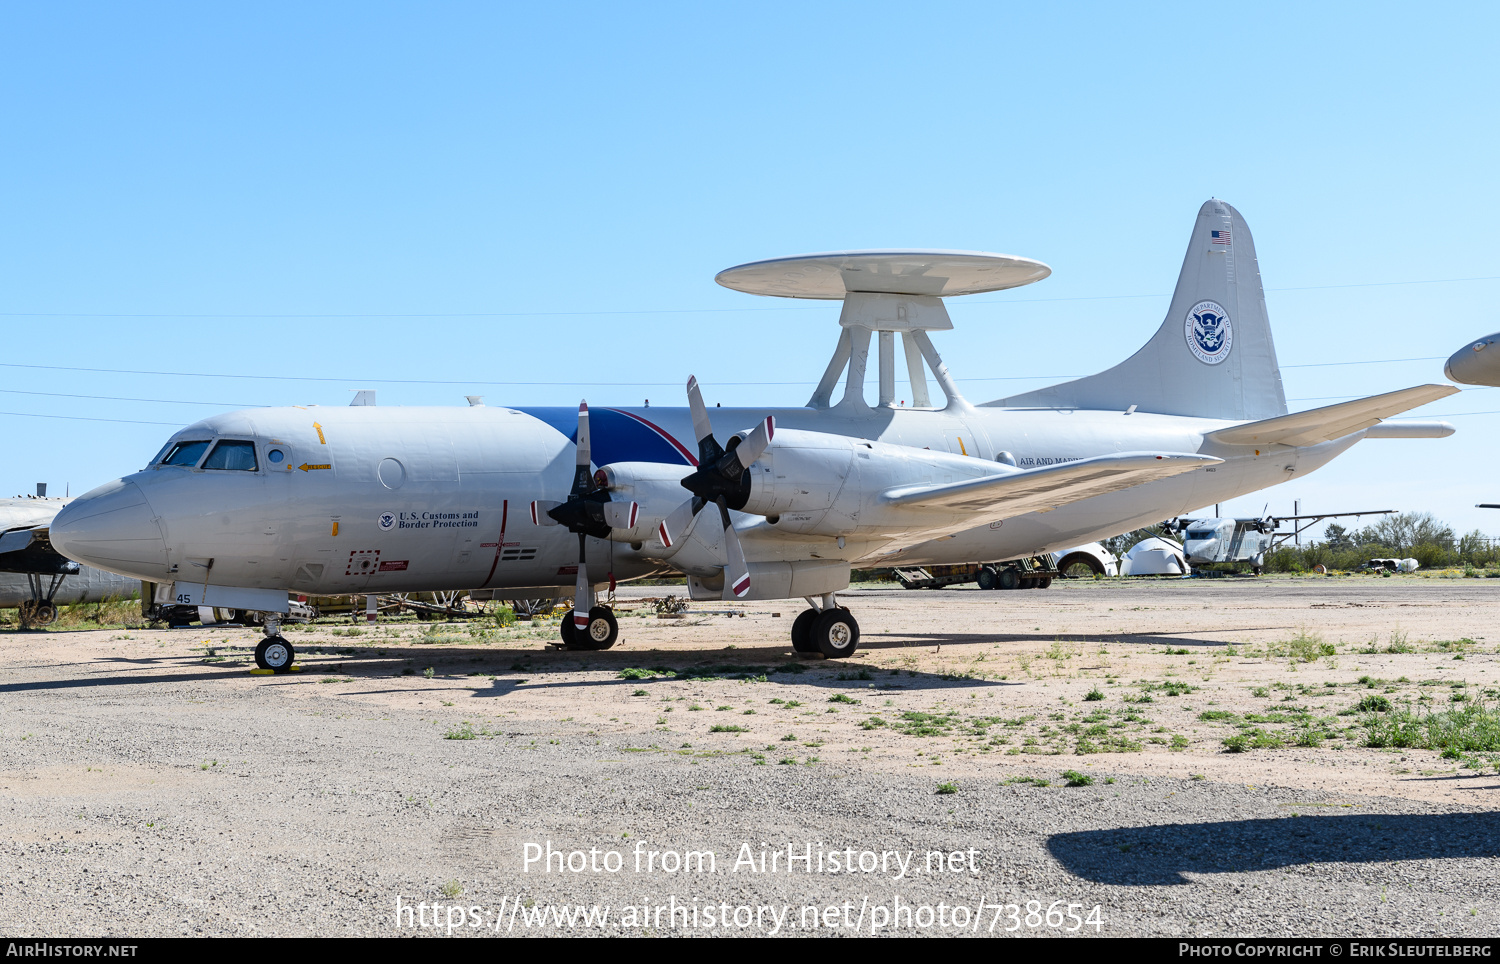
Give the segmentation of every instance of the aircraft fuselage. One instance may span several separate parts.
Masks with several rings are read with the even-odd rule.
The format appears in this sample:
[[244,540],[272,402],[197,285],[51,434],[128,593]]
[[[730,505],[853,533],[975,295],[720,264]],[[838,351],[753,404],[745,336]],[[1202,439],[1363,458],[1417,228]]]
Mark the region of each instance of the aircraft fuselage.
[[[566,498],[574,470],[574,409],[353,407],[250,409],[206,419],[177,433],[152,466],[86,494],[54,522],[53,541],[72,558],[151,582],[197,583],[325,594],[572,586],[578,539],[562,527],[532,524],[530,502]],[[723,431],[749,429],[770,413],[782,427],[867,439],[988,460],[1007,452],[1022,469],[1132,450],[1201,454],[1226,459],[1222,464],[1053,509],[1014,517],[975,518],[967,531],[892,550],[892,540],[852,527],[840,547],[832,537],[745,542],[748,559],[811,558],[843,561],[854,567],[1006,560],[1085,543],[1254,491],[1319,467],[1357,441],[1363,433],[1311,447],[1269,446],[1262,450],[1204,442],[1204,434],[1232,423],[1220,420],[1119,412],[980,408],[943,411],[903,409],[710,409]],[[695,441],[687,408],[593,408],[593,463],[656,462],[691,471]],[[626,543],[589,539],[590,577],[598,583],[641,577],[664,567]],[[161,463],[180,442],[251,442],[221,466]],[[745,528],[768,524],[758,517],[738,517]]]

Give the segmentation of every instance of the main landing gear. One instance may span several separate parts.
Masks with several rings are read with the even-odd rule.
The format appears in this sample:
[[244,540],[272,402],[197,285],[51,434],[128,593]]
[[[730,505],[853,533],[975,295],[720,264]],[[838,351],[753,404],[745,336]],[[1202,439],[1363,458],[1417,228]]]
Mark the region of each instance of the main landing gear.
[[848,609],[838,606],[834,594],[829,593],[816,600],[812,597],[805,597],[811,607],[800,614],[793,623],[791,635],[794,651],[805,654],[821,653],[828,658],[848,658],[856,651],[859,639],[859,626]]
[[276,614],[266,614],[264,629],[266,636],[255,649],[255,660],[258,668],[270,670],[277,674],[283,674],[291,672],[296,656],[294,648],[280,633],[280,617]]
[[575,626],[575,614],[571,611],[564,615],[560,629],[564,647],[571,651],[598,651],[610,649],[618,639],[619,631],[617,621],[610,607],[597,605],[589,610],[587,625],[582,631]]
[[[53,574],[28,573],[27,578],[31,599],[22,602],[18,608],[19,625],[21,629],[34,629],[49,625],[57,619],[58,609],[53,600],[56,593],[68,572]],[[48,586],[43,590],[43,579],[48,579]]]

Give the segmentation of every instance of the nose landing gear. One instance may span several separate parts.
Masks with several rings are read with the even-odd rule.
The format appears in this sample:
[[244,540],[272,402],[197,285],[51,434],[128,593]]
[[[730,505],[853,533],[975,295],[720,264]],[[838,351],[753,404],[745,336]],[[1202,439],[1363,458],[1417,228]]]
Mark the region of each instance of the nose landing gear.
[[296,656],[294,648],[280,633],[280,617],[275,614],[267,614],[265,625],[266,637],[260,642],[255,651],[255,660],[258,667],[264,670],[270,670],[279,675],[291,672]]

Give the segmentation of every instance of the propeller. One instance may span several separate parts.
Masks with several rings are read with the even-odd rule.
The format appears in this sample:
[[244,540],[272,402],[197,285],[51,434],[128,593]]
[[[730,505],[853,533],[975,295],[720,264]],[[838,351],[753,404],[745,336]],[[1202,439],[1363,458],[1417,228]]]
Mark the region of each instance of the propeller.
[[696,524],[699,512],[710,503],[715,503],[725,537],[726,559],[726,578],[729,589],[737,598],[744,598],[750,591],[750,577],[741,544],[728,511],[742,508],[750,498],[749,466],[764,453],[774,436],[774,417],[768,416],[746,437],[733,436],[725,449],[717,443],[696,377],[689,377],[687,391],[699,454],[698,469],[680,482],[694,497],[676,509],[658,526],[658,538],[668,550],[674,549],[688,538]]
[[588,407],[584,400],[579,407],[576,441],[576,467],[569,498],[564,502],[538,500],[531,503],[531,522],[538,525],[562,525],[578,536],[579,550],[573,614],[574,627],[580,634],[588,628],[591,585],[587,575],[586,540],[589,536],[602,539],[608,538],[612,528],[634,528],[640,507],[634,502],[612,502],[600,479],[591,471],[591,451]]

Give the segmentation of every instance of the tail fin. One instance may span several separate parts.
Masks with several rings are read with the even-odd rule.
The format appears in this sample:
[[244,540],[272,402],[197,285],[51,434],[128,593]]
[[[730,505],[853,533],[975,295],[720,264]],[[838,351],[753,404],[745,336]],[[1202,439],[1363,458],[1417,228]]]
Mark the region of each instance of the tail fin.
[[991,406],[1125,410],[1134,405],[1139,412],[1253,421],[1286,414],[1287,410],[1251,233],[1238,211],[1224,201],[1210,200],[1200,208],[1167,318],[1153,338],[1125,362],[1096,375],[987,403]]

